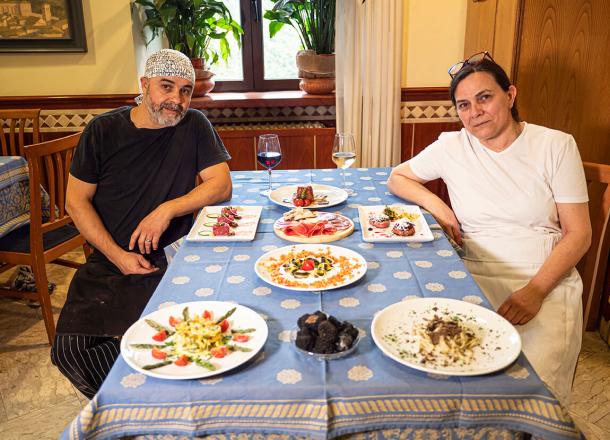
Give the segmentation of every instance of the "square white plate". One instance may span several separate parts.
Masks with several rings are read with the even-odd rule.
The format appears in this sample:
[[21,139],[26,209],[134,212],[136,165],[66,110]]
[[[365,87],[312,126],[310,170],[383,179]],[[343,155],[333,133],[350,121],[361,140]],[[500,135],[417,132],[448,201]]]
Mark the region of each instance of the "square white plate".
[[[422,242],[433,241],[434,237],[418,205],[392,204],[390,205],[362,206],[358,206],[360,224],[362,231],[363,240],[367,242]],[[415,217],[411,222],[415,225],[415,234],[411,236],[400,236],[392,233],[392,229],[396,221],[391,221],[389,227],[382,229],[374,227],[370,224],[368,219],[371,214],[381,214],[386,206],[391,207]]]
[[239,225],[235,228],[230,228],[235,234],[230,236],[213,236],[211,224],[216,222],[216,219],[224,206],[214,206],[204,207],[199,214],[194,224],[186,238],[187,241],[211,242],[236,241],[251,241],[254,239],[262,210],[262,206],[250,206],[230,205],[236,208],[238,213],[242,218],[236,221]]

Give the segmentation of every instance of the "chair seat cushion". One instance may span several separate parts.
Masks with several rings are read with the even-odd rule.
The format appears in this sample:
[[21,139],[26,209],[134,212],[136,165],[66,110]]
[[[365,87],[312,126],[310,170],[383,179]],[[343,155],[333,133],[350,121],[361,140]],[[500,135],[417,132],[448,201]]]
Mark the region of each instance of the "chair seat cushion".
[[[0,251],[9,252],[30,253],[30,228],[28,224],[15,230],[0,239]],[[43,235],[43,242],[44,250],[50,249],[70,239],[79,235],[78,230],[72,225],[67,225],[49,232],[48,232]]]

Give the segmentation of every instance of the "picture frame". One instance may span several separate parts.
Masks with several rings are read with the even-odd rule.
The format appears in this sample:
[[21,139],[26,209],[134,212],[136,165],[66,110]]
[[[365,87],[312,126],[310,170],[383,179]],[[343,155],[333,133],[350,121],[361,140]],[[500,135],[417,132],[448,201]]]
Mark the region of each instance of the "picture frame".
[[9,52],[13,53],[24,52],[87,52],[87,48],[83,13],[82,0],[31,0],[16,2],[0,2],[0,52]]

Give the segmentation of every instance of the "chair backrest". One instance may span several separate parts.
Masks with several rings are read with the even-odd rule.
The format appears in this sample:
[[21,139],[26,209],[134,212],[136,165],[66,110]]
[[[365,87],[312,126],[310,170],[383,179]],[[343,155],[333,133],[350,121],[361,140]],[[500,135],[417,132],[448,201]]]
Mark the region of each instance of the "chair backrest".
[[[39,124],[40,109],[17,109],[15,110],[0,110],[0,139],[1,155],[10,156],[24,156],[24,146],[27,144],[40,143],[40,122]],[[28,133],[31,127],[31,135],[25,133],[27,129]]]
[[[66,137],[31,145],[25,147],[25,155],[28,162],[30,186],[31,234],[32,238],[36,236],[41,237],[43,233],[56,229],[67,224],[72,221],[65,209],[66,191],[70,167],[74,151],[79,141],[81,133],[77,133]],[[48,208],[47,216],[43,224],[43,196],[42,187],[47,191],[49,201],[45,204]]]
[[587,330],[595,330],[598,322],[602,292],[607,268],[610,245],[608,226],[608,220],[610,212],[610,165],[583,162],[588,187],[589,199],[589,207],[592,229],[592,243],[589,250],[578,263],[577,268],[583,280],[583,301],[584,325]]

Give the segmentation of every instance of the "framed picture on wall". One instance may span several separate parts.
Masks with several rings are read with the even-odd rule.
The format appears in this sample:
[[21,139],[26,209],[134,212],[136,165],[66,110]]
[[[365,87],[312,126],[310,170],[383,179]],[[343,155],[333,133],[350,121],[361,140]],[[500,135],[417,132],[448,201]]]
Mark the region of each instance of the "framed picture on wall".
[[0,52],[86,52],[87,50],[84,26],[82,0],[0,0]]

